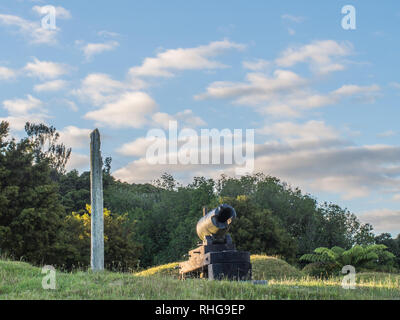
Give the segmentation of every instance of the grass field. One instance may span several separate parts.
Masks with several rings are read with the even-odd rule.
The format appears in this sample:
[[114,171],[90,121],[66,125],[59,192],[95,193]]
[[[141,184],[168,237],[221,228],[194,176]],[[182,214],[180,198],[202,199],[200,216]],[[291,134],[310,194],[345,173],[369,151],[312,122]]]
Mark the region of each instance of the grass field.
[[213,281],[198,279],[190,279],[182,281],[176,279],[176,264],[165,265],[134,274],[125,274],[109,272],[97,273],[79,271],[71,273],[64,273],[58,272],[56,277],[57,285],[56,290],[44,290],[41,285],[43,277],[40,268],[34,267],[24,262],[0,261],[0,299],[148,299],[176,299],[180,300],[191,299],[201,300],[206,299],[300,299],[304,300],[323,299],[393,299],[400,300],[400,275],[377,273],[365,273],[357,275],[357,288],[353,290],[346,290],[341,287],[341,278],[333,278],[325,280],[314,279],[305,276],[299,271],[285,262],[276,258],[263,256],[252,256],[254,279],[269,279],[268,285],[255,285],[243,282]]

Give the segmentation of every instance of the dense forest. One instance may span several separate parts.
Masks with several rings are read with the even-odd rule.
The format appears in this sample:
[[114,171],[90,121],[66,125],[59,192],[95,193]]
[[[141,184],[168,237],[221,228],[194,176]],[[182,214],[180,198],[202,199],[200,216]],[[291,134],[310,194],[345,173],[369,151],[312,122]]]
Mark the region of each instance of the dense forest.
[[[222,203],[230,204],[237,210],[238,217],[231,229],[231,234],[238,248],[253,253],[276,255],[293,264],[302,264],[301,257],[320,247],[332,248],[339,247],[348,250],[358,245],[384,244],[396,257],[396,267],[400,266],[400,237],[394,238],[389,234],[374,235],[372,225],[361,223],[357,217],[346,209],[332,203],[320,203],[314,198],[278,179],[261,173],[235,178],[222,175],[218,180],[196,177],[189,185],[181,185],[170,175],[166,173],[149,184],[129,184],[116,180],[111,174],[112,158],[104,160],[103,178],[104,186],[105,256],[107,268],[125,271],[184,259],[183,255],[198,243],[195,227],[204,206],[211,209]],[[90,257],[90,172],[66,171],[65,166],[71,154],[71,149],[59,142],[59,136],[55,128],[42,125],[25,124],[26,137],[18,141],[10,136],[8,122],[0,123],[0,255],[17,260],[21,259],[38,265],[49,264],[68,270],[89,265]]]

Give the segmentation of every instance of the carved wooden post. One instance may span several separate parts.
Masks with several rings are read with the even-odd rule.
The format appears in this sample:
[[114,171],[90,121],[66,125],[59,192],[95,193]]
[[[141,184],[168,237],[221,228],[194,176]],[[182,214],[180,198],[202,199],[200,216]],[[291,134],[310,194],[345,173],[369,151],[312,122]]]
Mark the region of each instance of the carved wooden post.
[[103,194],[102,171],[102,161],[100,149],[101,144],[100,139],[100,134],[97,128],[91,134],[90,156],[91,176],[90,174],[91,188],[91,267],[93,271],[99,271],[104,270],[104,232],[103,209]]

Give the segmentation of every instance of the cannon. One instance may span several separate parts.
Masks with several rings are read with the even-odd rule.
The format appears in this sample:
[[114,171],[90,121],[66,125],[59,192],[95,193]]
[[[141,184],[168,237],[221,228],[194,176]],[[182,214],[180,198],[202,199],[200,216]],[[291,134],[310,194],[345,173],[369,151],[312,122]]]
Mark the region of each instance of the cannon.
[[203,208],[203,216],[198,222],[196,227],[197,235],[203,243],[197,248],[189,251],[189,260],[179,264],[179,270],[180,278],[183,279],[190,277],[208,278],[210,280],[220,280],[224,279],[231,280],[250,280],[252,270],[249,252],[236,250],[231,237],[228,233],[229,227],[237,216],[236,212],[233,207],[223,204],[207,213],[207,208]]

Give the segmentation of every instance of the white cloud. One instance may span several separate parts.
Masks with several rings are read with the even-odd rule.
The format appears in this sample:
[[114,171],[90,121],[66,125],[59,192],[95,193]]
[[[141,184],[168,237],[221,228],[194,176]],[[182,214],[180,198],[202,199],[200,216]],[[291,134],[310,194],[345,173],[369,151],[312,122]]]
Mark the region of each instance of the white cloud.
[[244,45],[231,42],[227,40],[212,42],[210,44],[193,48],[185,48],[171,49],[160,53],[154,58],[146,58],[143,62],[141,66],[130,68],[130,74],[134,76],[170,77],[173,76],[175,71],[192,70],[211,69],[226,68],[227,66],[215,60],[210,60],[210,58],[216,56],[229,49],[244,49]]
[[247,73],[246,78],[247,82],[242,83],[236,82],[221,81],[212,83],[207,89],[206,93],[195,96],[195,98],[199,100],[209,98],[217,98],[221,99],[234,98],[236,103],[243,104],[256,105],[262,102],[273,100],[274,97],[283,92],[287,92],[304,86],[308,82],[292,71],[284,70],[275,70],[272,77],[268,77],[267,75],[260,73]]
[[344,85],[332,93],[341,96],[350,96],[358,94],[367,93],[374,93],[380,91],[380,87],[377,85],[366,86],[350,85]]
[[59,91],[63,89],[67,86],[67,82],[63,80],[52,80],[54,81],[49,81],[44,83],[38,84],[34,86],[34,91],[39,92],[47,92],[52,91],[50,92]]
[[252,71],[260,71],[265,70],[271,67],[271,62],[262,59],[258,59],[254,61],[245,61],[242,63],[243,67]]
[[177,121],[181,125],[185,127],[194,128],[196,127],[205,126],[206,122],[201,118],[195,115],[192,110],[188,109],[184,110],[173,115],[168,114],[160,112],[155,113],[152,115],[152,119],[155,125],[160,126],[165,129],[168,129],[170,121]]
[[350,55],[353,51],[353,48],[351,44],[347,42],[339,43],[333,40],[325,40],[321,41],[316,41],[300,47],[292,47],[285,50],[274,62],[280,67],[291,67],[298,63],[304,62],[309,63],[311,68],[315,73],[322,74],[328,73],[334,71],[339,71],[345,69],[344,63],[336,62],[332,59],[334,59]]
[[35,57],[34,60],[35,61],[27,63],[23,70],[27,73],[28,76],[33,77],[37,77],[41,79],[53,79],[68,73],[68,69],[66,65],[59,63],[52,62],[48,61],[41,61]]
[[72,94],[76,96],[83,101],[88,102],[96,106],[102,105],[106,103],[109,103],[118,99],[121,94],[127,91],[137,90],[142,88],[146,85],[141,81],[129,82],[125,83],[112,79],[109,75],[101,73],[94,73],[88,75],[82,80],[80,88],[73,90]]
[[91,129],[79,128],[75,126],[68,126],[58,133],[60,133],[60,139],[67,147],[76,148],[88,147],[90,142],[90,137]]
[[66,170],[69,171],[75,169],[80,171],[89,170],[90,160],[89,156],[87,155],[82,154],[74,152],[72,152],[69,160],[66,166]]
[[69,99],[65,99],[63,100],[64,102],[72,111],[77,112],[79,109],[75,102],[73,101],[67,100]]
[[388,146],[364,146],[356,147],[352,146],[323,148],[319,146],[314,149],[305,150],[302,146],[297,148],[293,148],[273,153],[267,149],[262,155],[256,158],[255,166],[258,170],[272,174],[286,180],[316,191],[326,191],[341,194],[343,198],[348,199],[367,196],[373,190],[394,188],[398,184],[400,175],[399,164],[400,148]]
[[339,139],[339,135],[333,128],[328,126],[322,121],[311,120],[305,123],[300,124],[289,122],[281,122],[268,125],[263,128],[258,130],[257,132],[263,134],[279,138],[283,141],[289,143],[291,142],[306,141],[334,140]]
[[226,167],[219,165],[164,165],[160,164],[156,165],[150,165],[145,158],[141,158],[113,172],[113,176],[124,181],[135,183],[148,183],[160,177],[164,172],[172,173],[177,180],[184,182],[189,182],[194,176],[205,176],[215,178],[219,177],[223,173],[227,173]]
[[393,237],[398,236],[392,232],[394,232],[400,230],[400,211],[396,210],[386,209],[377,209],[375,210],[368,211],[358,215],[358,216],[362,222],[368,223],[372,224],[376,233],[391,232]]
[[297,16],[289,14],[285,14],[280,17],[284,20],[286,20],[291,22],[300,23],[302,22],[305,21],[305,18],[301,16]]
[[400,89],[400,83],[396,82],[392,82],[391,81],[390,86],[397,89]]
[[119,37],[120,35],[119,33],[107,31],[108,30],[102,30],[97,33],[98,35],[106,38],[112,38]]
[[389,130],[378,134],[378,137],[391,137],[396,135],[397,134],[396,132],[392,130]]
[[49,117],[43,107],[42,101],[28,94],[26,99],[17,99],[7,100],[3,101],[3,108],[8,111],[8,116],[4,118],[0,118],[0,121],[8,121],[10,124],[12,130],[23,130],[26,122],[38,123],[40,122],[45,123],[45,119]]
[[[258,113],[275,117],[297,118],[303,116],[307,110],[335,104],[349,98],[362,103],[373,103],[380,94],[381,88],[377,85],[361,86],[353,84],[347,84],[327,93],[320,93],[311,87],[316,82],[313,78],[307,79],[292,71],[283,69],[281,67],[291,67],[300,62],[307,62],[316,73],[324,73],[344,68],[344,64],[336,59],[353,53],[352,45],[348,43],[338,43],[332,40],[315,41],[301,47],[287,49],[276,59],[274,64],[262,59],[242,62],[244,67],[254,71],[246,74],[245,82],[220,81],[214,82],[207,87],[206,92],[195,96],[197,100],[210,98],[217,99],[229,99],[236,104],[253,107]],[[267,69],[279,66],[272,73]]]
[[160,126],[165,129],[167,129],[170,121],[176,121],[175,117],[167,113],[159,112],[157,112],[152,115],[152,119],[154,124],[154,126]]
[[[144,137],[140,137],[133,141],[128,143],[123,144],[120,148],[117,149],[117,152],[122,155],[126,156],[130,156],[141,157],[146,155],[146,152],[149,146],[150,146],[155,142],[155,138],[149,139]],[[166,139],[159,137],[161,138],[156,138],[160,140],[158,141],[163,141],[167,143]]]
[[207,87],[206,92],[195,96],[195,99],[200,100],[209,98],[220,99],[232,99],[235,104],[254,107],[258,113],[272,115],[276,117],[300,117],[304,111],[338,103],[343,99],[348,98],[356,99],[362,102],[374,102],[380,91],[380,87],[376,85],[365,86],[351,85],[344,85],[337,89],[325,94],[316,93],[310,86],[311,82],[303,78],[291,71],[278,69],[274,71],[272,78],[264,73],[248,73],[246,76],[246,82],[236,82],[221,81],[212,83]]
[[156,110],[156,102],[147,94],[143,92],[128,92],[121,95],[116,101],[105,104],[101,109],[88,112],[85,116],[86,119],[94,120],[100,124],[105,124],[110,126],[119,128],[124,127],[141,128],[150,121],[146,118]]
[[14,115],[17,114],[26,114],[31,111],[35,109],[39,109],[42,107],[43,103],[38,99],[28,94],[27,99],[21,99],[7,100],[3,101],[3,106],[9,113]]
[[56,36],[60,29],[58,28],[54,30],[46,28],[42,28],[40,20],[36,21],[30,21],[14,15],[0,14],[0,24],[16,27],[19,33],[28,38],[31,43],[36,44],[52,44],[56,43]]
[[111,42],[101,43],[89,43],[83,46],[82,50],[87,60],[91,60],[91,58],[95,55],[97,55],[107,51],[111,51],[115,49],[115,48],[119,46],[119,43],[116,41],[109,41]]
[[4,67],[0,66],[0,80],[7,80],[14,79],[16,76],[16,72],[13,70],[6,67]]

